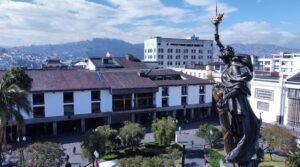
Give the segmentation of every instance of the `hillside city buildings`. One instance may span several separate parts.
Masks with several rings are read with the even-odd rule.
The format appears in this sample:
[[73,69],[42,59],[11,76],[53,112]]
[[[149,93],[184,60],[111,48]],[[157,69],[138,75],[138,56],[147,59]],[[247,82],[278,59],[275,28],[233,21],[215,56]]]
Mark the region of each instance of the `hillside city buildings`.
[[211,63],[213,59],[213,40],[201,40],[194,35],[187,39],[180,39],[170,38],[156,37],[145,40],[144,45],[144,63],[156,63],[158,67],[186,67],[195,64],[204,64]]
[[281,53],[271,55],[273,56],[268,56],[262,57],[258,59],[259,63],[259,64],[262,68],[262,70],[267,71],[274,71],[283,73],[285,75],[291,76],[296,74],[296,73],[300,72],[300,53],[296,53],[281,52]]
[[[150,69],[141,61],[130,55],[123,57],[113,57],[108,55],[108,57],[92,57],[88,58],[86,69],[46,69],[26,70],[26,73],[33,79],[32,88],[29,93],[28,98],[31,104],[33,111],[32,115],[28,116],[24,114],[25,120],[25,126],[23,129],[23,135],[30,136],[35,136],[56,135],[74,132],[82,132],[89,129],[93,129],[100,125],[109,124],[119,124],[126,120],[129,120],[143,123],[150,122],[154,119],[169,115],[179,120],[199,119],[210,115],[210,109],[212,102],[212,82],[204,79],[198,78],[168,69]],[[8,125],[13,125],[13,136],[15,136],[15,120],[9,120]],[[4,71],[0,71],[0,76],[4,75]]]

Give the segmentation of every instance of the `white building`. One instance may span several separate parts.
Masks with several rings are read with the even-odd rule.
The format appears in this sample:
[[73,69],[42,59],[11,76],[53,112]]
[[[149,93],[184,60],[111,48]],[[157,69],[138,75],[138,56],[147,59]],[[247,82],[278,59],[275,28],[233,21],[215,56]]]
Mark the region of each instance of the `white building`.
[[264,71],[271,71],[281,72],[285,75],[291,76],[296,74],[296,73],[300,72],[300,53],[294,53],[281,52],[281,53],[271,55],[273,56],[268,56],[262,57],[258,59],[260,65]]
[[201,40],[194,35],[188,39],[182,39],[168,38],[156,37],[148,39],[144,41],[144,63],[151,62],[158,62],[158,67],[184,67],[195,64],[207,64],[213,61],[213,40]]
[[[32,136],[54,135],[67,133],[82,132],[88,129],[93,129],[99,125],[120,123],[126,120],[129,120],[143,123],[150,122],[156,117],[160,118],[169,115],[179,120],[188,119],[199,119],[210,114],[210,110],[212,99],[212,82],[194,77],[168,69],[163,69],[153,70],[147,69],[143,63],[131,56],[110,58],[109,61],[105,58],[89,58],[88,65],[92,70],[68,70],[60,69],[26,70],[26,73],[33,79],[32,88],[28,97],[34,112],[28,116],[24,114],[26,127],[23,130],[23,135]],[[14,125],[15,121],[11,120],[7,124]],[[4,71],[0,71],[0,78],[4,73]],[[113,62],[107,65],[106,62]]]
[[251,82],[251,92],[252,96],[249,97],[250,103],[254,112],[257,116],[262,118],[263,122],[272,123],[276,123],[285,125],[291,128],[300,128],[300,73],[297,74],[289,78],[284,79],[282,73],[280,77],[279,73],[274,72],[267,74],[257,74]]

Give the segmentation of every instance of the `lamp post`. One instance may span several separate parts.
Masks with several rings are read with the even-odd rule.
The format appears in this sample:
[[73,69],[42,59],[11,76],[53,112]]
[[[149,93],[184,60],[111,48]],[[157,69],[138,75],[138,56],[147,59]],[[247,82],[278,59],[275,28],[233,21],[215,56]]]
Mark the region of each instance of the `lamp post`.
[[22,147],[23,147],[23,142],[26,142],[26,136],[21,137],[23,138],[19,138],[18,136],[17,141],[19,144],[19,150],[20,148],[19,153],[19,162],[20,160],[19,165],[22,166],[23,166],[24,158],[24,151]]
[[176,119],[173,121],[175,125],[175,143],[177,143],[177,133],[176,132],[177,130],[177,126],[178,120]]
[[[93,152],[94,156],[93,163],[93,167],[97,167],[99,166],[98,163],[97,159],[99,158],[99,154],[97,150],[96,150]],[[95,165],[96,162],[96,166]]]
[[209,132],[210,134],[210,144],[212,150],[212,140],[213,132],[211,128]]

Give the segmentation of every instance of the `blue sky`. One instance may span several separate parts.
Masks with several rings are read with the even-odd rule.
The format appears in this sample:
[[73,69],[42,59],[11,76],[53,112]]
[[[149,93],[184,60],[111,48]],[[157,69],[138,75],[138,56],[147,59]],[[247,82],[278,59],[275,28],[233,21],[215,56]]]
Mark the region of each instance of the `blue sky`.
[[[133,43],[141,43],[146,39],[152,36],[157,36],[179,38],[185,38],[193,34],[195,34],[203,39],[213,39],[214,28],[208,19],[215,14],[215,0],[0,0],[0,46],[14,46],[38,44],[54,44],[85,40],[96,38],[112,38],[121,39]],[[300,48],[300,14],[299,10],[300,0],[218,0],[219,12],[224,12],[225,16],[221,25],[221,38],[224,43],[242,43],[246,44],[253,43],[274,44],[294,48]]]

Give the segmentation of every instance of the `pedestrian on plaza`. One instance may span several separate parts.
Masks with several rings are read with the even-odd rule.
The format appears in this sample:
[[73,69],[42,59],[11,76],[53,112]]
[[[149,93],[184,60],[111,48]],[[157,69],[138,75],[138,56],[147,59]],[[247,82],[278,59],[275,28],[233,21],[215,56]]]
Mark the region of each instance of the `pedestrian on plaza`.
[[67,153],[66,158],[66,162],[69,162],[69,155]]
[[76,152],[76,146],[74,144],[73,149],[73,154],[77,153]]
[[191,146],[193,149],[194,142],[195,141],[191,140]]

